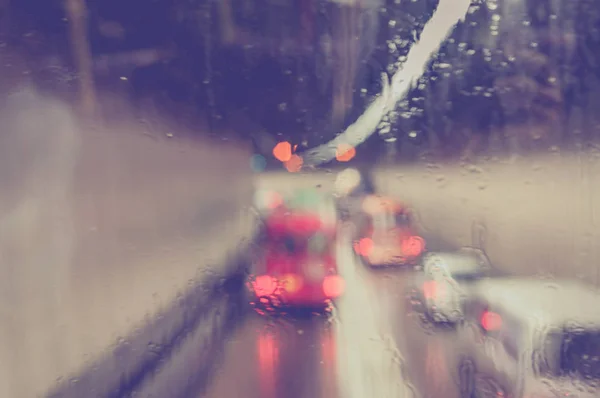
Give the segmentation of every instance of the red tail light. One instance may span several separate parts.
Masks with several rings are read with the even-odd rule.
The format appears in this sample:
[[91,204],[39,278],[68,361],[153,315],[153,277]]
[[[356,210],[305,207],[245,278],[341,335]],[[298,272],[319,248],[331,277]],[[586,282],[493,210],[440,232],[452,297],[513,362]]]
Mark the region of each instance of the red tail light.
[[257,276],[255,280],[252,283],[253,288],[256,295],[260,297],[263,296],[268,296],[273,294],[277,288],[277,280],[267,275],[263,275],[261,276]]
[[324,294],[330,298],[335,298],[340,296],[343,294],[345,287],[345,282],[341,276],[337,275],[329,275],[331,276],[326,276],[324,280],[322,285]]
[[425,242],[422,237],[416,236],[411,236],[402,241],[401,244],[402,253],[408,257],[416,257],[420,255],[424,251],[425,247]]
[[487,331],[494,331],[500,329],[502,325],[502,317],[498,314],[490,311],[486,311],[481,315],[480,322],[482,327]]

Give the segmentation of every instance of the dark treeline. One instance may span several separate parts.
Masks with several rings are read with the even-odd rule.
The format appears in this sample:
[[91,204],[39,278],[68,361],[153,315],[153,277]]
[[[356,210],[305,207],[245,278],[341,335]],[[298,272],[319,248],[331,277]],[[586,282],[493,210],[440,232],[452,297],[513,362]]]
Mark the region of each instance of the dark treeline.
[[[262,152],[275,140],[288,139],[303,148],[325,142],[356,119],[380,89],[380,75],[394,73],[438,5],[436,0],[397,3],[393,0],[363,0],[341,5],[333,1],[207,0],[91,0],[87,2],[89,38],[94,60],[94,76],[99,91],[113,91],[129,98],[139,115],[160,112],[180,120],[205,121],[213,134],[226,125],[254,141]],[[408,97],[391,116],[390,124],[377,133],[358,151],[359,157],[387,154],[409,158],[426,151],[447,157],[488,151],[513,152],[577,145],[597,140],[596,122],[593,118],[600,67],[596,49],[600,44],[600,7],[594,0],[489,0],[485,2],[475,1],[465,22],[459,25]],[[69,94],[76,89],[77,75],[68,44],[68,20],[61,0],[1,0],[0,5],[0,32],[3,44],[0,53],[5,59],[15,54],[12,69],[25,69],[38,87],[49,92]]]

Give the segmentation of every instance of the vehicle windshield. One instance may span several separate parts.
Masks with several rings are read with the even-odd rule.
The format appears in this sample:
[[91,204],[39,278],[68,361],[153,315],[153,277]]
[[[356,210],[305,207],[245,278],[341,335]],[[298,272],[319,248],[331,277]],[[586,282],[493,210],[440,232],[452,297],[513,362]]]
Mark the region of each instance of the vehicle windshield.
[[[520,358],[546,337],[521,334],[502,343],[486,339],[485,327],[467,328],[462,301],[490,292],[508,314],[554,320],[579,322],[577,310],[600,308],[600,296],[585,287],[600,288],[600,0],[0,0],[0,397],[319,398],[459,398],[473,386],[472,396],[508,396],[524,383]],[[596,332],[569,332],[554,345],[565,348],[556,374],[597,376]],[[540,291],[559,292],[574,284],[568,294],[533,305],[534,293],[520,301],[508,282],[495,289],[496,270],[514,280],[542,281]],[[477,252],[494,273],[480,272],[466,257]],[[447,268],[436,274],[425,260],[436,253]],[[492,308],[486,313],[492,329],[502,322]],[[485,369],[485,375],[456,375],[456,370]],[[262,302],[278,289],[284,302]]]

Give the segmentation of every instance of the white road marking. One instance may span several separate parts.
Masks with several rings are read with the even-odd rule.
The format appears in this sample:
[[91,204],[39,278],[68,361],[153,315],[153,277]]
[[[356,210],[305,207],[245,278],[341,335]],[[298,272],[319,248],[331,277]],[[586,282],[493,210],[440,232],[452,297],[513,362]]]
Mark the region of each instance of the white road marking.
[[355,260],[348,237],[341,232],[338,249],[338,261],[339,271],[346,281],[346,294],[337,302],[334,320],[336,327],[338,381],[341,391],[341,396],[349,398],[362,398],[368,396],[375,396],[383,398],[410,398],[415,397],[414,389],[402,375],[401,366],[404,360],[393,338],[392,311],[396,306],[371,283],[366,271]]

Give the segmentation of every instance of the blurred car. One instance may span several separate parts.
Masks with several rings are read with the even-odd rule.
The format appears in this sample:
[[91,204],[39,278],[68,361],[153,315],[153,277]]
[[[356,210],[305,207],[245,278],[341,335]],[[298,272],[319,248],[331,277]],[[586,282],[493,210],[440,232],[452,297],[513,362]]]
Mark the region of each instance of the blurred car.
[[463,248],[454,252],[442,252],[428,253],[422,258],[423,273],[416,277],[417,284],[416,288],[418,299],[424,306],[424,311],[430,320],[437,323],[455,323],[462,319],[461,303],[473,282],[498,274],[494,274],[487,257],[482,251],[474,248]]
[[523,398],[568,397],[588,398],[600,396],[600,295],[592,287],[573,281],[549,281],[535,278],[507,278],[484,279],[476,285],[463,305],[464,319],[456,330],[456,335],[447,351],[448,368],[455,371],[454,375],[463,397],[506,397]]
[[372,175],[368,170],[355,168],[348,168],[339,173],[336,177],[334,185],[335,193],[340,214],[343,220],[350,220],[353,216],[362,211],[361,207],[364,197],[375,194],[375,187]]
[[266,217],[258,239],[259,249],[252,265],[253,276],[248,285],[258,302],[274,307],[291,306],[322,307],[342,294],[344,289],[344,281],[338,274],[336,254],[337,221],[335,203],[330,196],[312,191],[304,191],[286,200]]
[[369,195],[362,200],[361,211],[355,218],[355,235],[353,247],[356,254],[367,264],[374,267],[413,264],[418,262],[425,250],[425,240],[417,234],[410,217],[408,209],[394,199],[377,195]]

